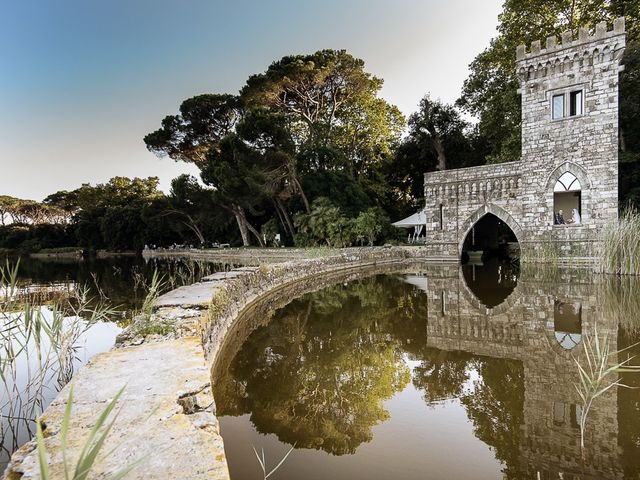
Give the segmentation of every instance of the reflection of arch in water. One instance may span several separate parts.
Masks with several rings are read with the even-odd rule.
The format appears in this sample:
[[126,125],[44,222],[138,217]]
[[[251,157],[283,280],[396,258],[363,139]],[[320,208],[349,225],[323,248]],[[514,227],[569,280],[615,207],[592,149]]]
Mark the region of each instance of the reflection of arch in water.
[[520,243],[523,236],[522,229],[512,216],[504,209],[493,204],[489,203],[484,205],[478,209],[461,225],[460,232],[458,249],[459,255],[462,255],[466,242],[473,228],[485,217],[489,215],[496,218],[496,221],[502,222],[512,233],[518,243]]
[[[465,300],[481,314],[490,316],[497,315],[508,312],[518,301],[522,296],[518,282],[516,281],[514,288],[509,290],[499,303],[488,306],[486,303],[479,299],[475,292],[471,289],[462,267],[459,271],[459,278],[460,290]],[[471,265],[469,268],[473,268]]]

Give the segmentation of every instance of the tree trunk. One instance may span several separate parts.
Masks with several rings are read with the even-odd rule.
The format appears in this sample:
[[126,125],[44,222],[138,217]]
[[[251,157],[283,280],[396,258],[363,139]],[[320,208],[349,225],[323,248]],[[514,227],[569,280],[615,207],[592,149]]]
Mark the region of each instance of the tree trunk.
[[236,204],[232,204],[231,210],[235,217],[239,227],[243,242],[243,246],[250,246],[251,244],[249,234],[250,231],[256,238],[260,246],[264,247],[264,243],[258,231],[250,224],[246,218],[246,215],[243,208]]
[[436,152],[438,161],[437,166],[437,170],[441,171],[446,170],[447,166],[446,165],[446,158],[445,153],[444,146],[440,138],[436,135],[432,134],[431,137],[432,144]]
[[295,164],[295,159],[290,159],[287,164],[288,175],[295,191],[299,193],[303,201],[307,214],[310,213],[310,206],[308,200],[302,187],[297,168]]
[[309,203],[304,191],[299,180],[296,177],[296,184],[303,201],[306,211],[307,215],[311,212]]
[[245,218],[244,221],[246,222],[246,226],[248,229],[255,237],[258,241],[258,243],[261,247],[265,247],[265,245],[262,237],[260,234]]
[[285,220],[283,225],[289,234],[291,239],[293,239],[295,234],[295,230],[292,222],[289,215],[281,201],[279,197],[275,197],[276,210],[281,212],[279,215]]
[[282,214],[277,204],[275,199],[272,199],[272,203],[277,214],[281,225],[284,229],[286,231],[288,231],[288,229]]
[[236,219],[241,235],[243,243],[243,247],[244,245],[246,247],[251,245],[248,233],[248,231],[244,222],[239,212],[233,211],[234,215]]

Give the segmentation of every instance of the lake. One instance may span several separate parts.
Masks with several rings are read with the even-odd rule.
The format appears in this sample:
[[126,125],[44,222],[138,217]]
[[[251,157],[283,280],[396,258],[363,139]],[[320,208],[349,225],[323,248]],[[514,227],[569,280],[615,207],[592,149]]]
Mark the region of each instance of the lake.
[[[551,270],[490,261],[487,265],[425,266],[396,274],[371,276],[307,294],[259,322],[237,350],[221,361],[213,374],[214,394],[232,480],[259,479],[262,473],[253,448],[265,456],[268,472],[294,447],[271,479],[431,479],[454,478],[493,479],[603,479],[636,478],[640,475],[640,390],[613,386],[588,404],[580,398],[581,384],[578,364],[587,369],[586,345],[594,345],[595,339],[612,350],[611,361],[622,361],[638,353],[636,345],[640,338],[640,285],[637,280],[597,276],[583,270]],[[618,379],[627,386],[640,386],[640,374],[631,372],[606,376],[603,387]]]

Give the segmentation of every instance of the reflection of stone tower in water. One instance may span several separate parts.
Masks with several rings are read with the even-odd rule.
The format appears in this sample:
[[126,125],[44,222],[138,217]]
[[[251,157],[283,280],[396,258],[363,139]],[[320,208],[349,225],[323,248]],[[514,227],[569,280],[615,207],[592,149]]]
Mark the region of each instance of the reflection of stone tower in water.
[[[584,452],[581,451],[579,422],[583,404],[574,386],[580,382],[574,358],[584,362],[583,346],[585,335],[594,335],[596,323],[598,335],[608,337],[612,352],[617,349],[618,320],[612,315],[616,298],[602,297],[601,278],[590,276],[582,277],[583,272],[554,272],[552,281],[544,276],[553,272],[535,269],[521,276],[512,292],[498,305],[486,306],[483,290],[475,290],[470,275],[462,274],[456,266],[435,268],[427,272],[429,305],[427,328],[427,345],[445,351],[460,351],[480,356],[516,361],[522,366],[522,384],[505,386],[504,391],[508,396],[523,392],[521,408],[506,413],[505,417],[522,420],[516,427],[508,432],[502,448],[514,449],[509,456],[501,451],[503,457],[512,459],[508,469],[517,478],[558,479],[561,472],[565,479],[578,475],[587,480],[624,478],[621,462],[622,452],[618,442],[618,398],[616,389],[612,389],[596,400],[588,416]],[[497,401],[504,408],[508,404],[503,397]],[[500,430],[499,420],[495,419],[496,432]],[[492,445],[498,450],[501,445]]]
[[458,257],[462,251],[494,249],[500,241],[494,233],[501,230],[513,233],[525,255],[535,256],[552,247],[559,256],[596,256],[603,226],[618,215],[618,81],[620,62],[625,45],[624,19],[620,17],[609,31],[605,22],[599,23],[592,34],[582,27],[575,40],[570,31],[559,38],[549,37],[543,49],[538,40],[528,48],[522,45],[516,51],[516,69],[522,101],[522,157],[511,162],[427,173],[425,177],[426,255]]

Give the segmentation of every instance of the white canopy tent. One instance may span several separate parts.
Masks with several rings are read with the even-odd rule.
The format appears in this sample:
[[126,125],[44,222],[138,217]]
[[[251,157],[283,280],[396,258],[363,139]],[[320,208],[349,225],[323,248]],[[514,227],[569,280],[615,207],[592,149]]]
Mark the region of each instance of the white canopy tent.
[[424,211],[420,211],[402,220],[392,223],[393,226],[400,228],[414,228],[413,234],[409,239],[410,243],[415,243],[420,236],[423,230],[426,226],[426,215]]

